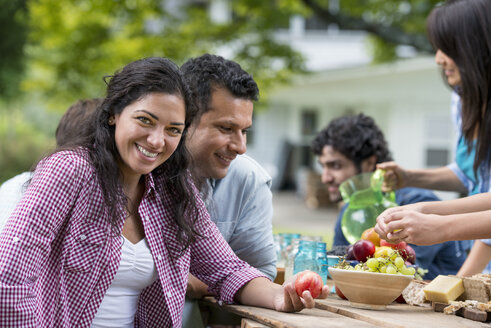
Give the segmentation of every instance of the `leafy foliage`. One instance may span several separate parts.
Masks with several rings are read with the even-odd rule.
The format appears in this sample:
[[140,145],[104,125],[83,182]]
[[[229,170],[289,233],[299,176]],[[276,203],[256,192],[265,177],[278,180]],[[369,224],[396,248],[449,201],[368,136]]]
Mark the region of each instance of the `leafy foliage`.
[[27,53],[30,60],[30,75],[24,84],[25,90],[41,92],[46,96],[53,108],[64,108],[77,99],[100,96],[104,88],[102,76],[110,74],[130,61],[147,56],[166,56],[180,64],[190,57],[220,50],[230,52],[232,57],[238,60],[246,70],[253,74],[263,90],[275,83],[287,81],[292,72],[303,71],[303,58],[289,47],[278,43],[273,37],[274,28],[294,12],[288,4],[294,1],[268,1],[246,0],[231,2],[234,18],[222,21],[211,21],[207,6],[191,5],[184,6],[177,1],[178,8],[166,8],[166,3],[159,0],[72,0],[68,1],[50,0],[29,0],[30,32]]
[[[363,30],[368,32],[375,36],[374,41],[375,56],[379,54],[388,58],[386,53],[380,50],[379,46],[383,48],[389,48],[394,45],[401,44],[413,46],[420,51],[430,52],[432,49],[425,35],[426,18],[433,7],[443,1],[439,0],[347,0],[300,0],[304,5],[312,10],[319,17],[329,23],[334,23],[338,25],[340,29],[351,30]],[[329,7],[330,3],[339,3],[339,7],[335,9]],[[381,58],[374,57],[376,61],[380,61]]]
[[[425,20],[428,13],[441,0],[247,0],[225,1],[131,0],[0,0],[6,9],[2,11],[2,22],[6,22],[5,35],[10,35],[17,45],[4,52],[11,54],[12,62],[2,65],[10,69],[0,69],[0,95],[12,92],[4,88],[16,89],[16,83],[1,83],[20,79],[24,60],[21,52],[27,29],[30,35],[24,53],[27,59],[29,75],[22,85],[25,91],[39,93],[49,100],[51,108],[64,108],[79,98],[102,96],[104,88],[102,78],[135,59],[147,56],[166,56],[181,64],[188,58],[207,52],[226,53],[229,58],[238,60],[259,82],[263,98],[274,84],[287,82],[293,73],[304,72],[304,61],[301,55],[276,39],[273,33],[279,28],[288,26],[289,18],[293,15],[313,16],[347,30],[364,30],[375,36],[371,38],[376,62],[395,58],[395,46],[399,44],[413,45],[417,50],[432,51],[425,37]],[[230,17],[215,19],[210,18],[210,6],[217,3],[226,6],[233,12]],[[26,27],[25,11],[26,3],[29,15]],[[0,43],[0,47],[8,47],[5,38]]]
[[34,164],[54,146],[54,137],[47,137],[45,132],[41,129],[28,117],[24,115],[18,110],[15,110],[0,116],[0,183],[17,174],[24,171],[30,170]]
[[2,116],[0,123],[0,170],[2,177],[29,168],[48,147],[52,139],[46,136],[52,133],[44,124],[33,124],[31,114],[21,110],[12,111],[6,104],[22,101],[19,85],[21,81],[24,100],[34,97],[43,105],[38,108],[47,107],[60,114],[77,99],[103,96],[105,88],[103,78],[133,60],[149,56],[165,56],[181,64],[187,59],[207,52],[224,54],[228,58],[237,60],[259,82],[262,104],[267,97],[268,91],[277,84],[288,82],[293,73],[305,72],[304,58],[274,36],[278,28],[287,28],[292,15],[314,16],[328,23],[333,23],[346,30],[364,30],[370,33],[375,61],[387,61],[396,57],[395,47],[399,44],[411,45],[419,50],[431,51],[424,32],[426,16],[440,0],[235,0],[213,2],[230,7],[231,17],[210,17],[211,1],[151,0],[0,0],[0,52],[2,56],[0,63],[0,108]]
[[22,78],[24,69],[23,54],[23,48],[27,37],[26,18],[26,0],[0,0],[0,35],[0,51],[1,55],[0,66],[0,96],[7,101],[19,95],[19,85]]

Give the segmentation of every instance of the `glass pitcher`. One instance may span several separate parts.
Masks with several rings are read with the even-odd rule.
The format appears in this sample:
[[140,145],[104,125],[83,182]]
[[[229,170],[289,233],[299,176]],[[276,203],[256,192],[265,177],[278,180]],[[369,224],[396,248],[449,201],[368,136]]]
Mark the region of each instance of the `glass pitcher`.
[[381,189],[383,178],[383,171],[378,170],[372,173],[363,173],[355,176],[341,183],[339,188],[343,199],[348,205],[342,217],[341,226],[343,233],[348,242],[352,244],[359,240],[364,230],[375,226],[377,216],[389,207],[399,206],[395,201],[395,192],[384,193]]

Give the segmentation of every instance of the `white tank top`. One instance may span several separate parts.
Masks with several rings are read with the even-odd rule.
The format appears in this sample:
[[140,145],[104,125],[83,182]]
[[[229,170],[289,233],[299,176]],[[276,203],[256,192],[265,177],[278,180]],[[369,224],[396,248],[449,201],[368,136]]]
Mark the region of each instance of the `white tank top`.
[[132,243],[124,237],[120,264],[117,272],[112,282],[107,291],[92,323],[91,328],[118,327],[134,327],[134,319],[137,308],[137,304],[139,296],[142,290],[154,282],[157,278],[157,271],[146,238],[144,238],[136,244]]

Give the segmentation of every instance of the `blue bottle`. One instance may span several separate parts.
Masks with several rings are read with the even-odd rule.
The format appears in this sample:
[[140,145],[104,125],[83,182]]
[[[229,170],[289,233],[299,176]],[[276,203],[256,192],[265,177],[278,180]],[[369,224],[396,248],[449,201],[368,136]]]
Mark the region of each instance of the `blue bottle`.
[[307,240],[300,240],[298,252],[295,257],[294,262],[293,274],[296,274],[305,270],[310,270],[315,272],[319,272],[319,268],[316,257],[316,242]]
[[317,273],[321,276],[323,281],[324,285],[327,283],[328,271],[328,262],[326,254],[326,243],[324,242],[317,242],[316,245],[316,256],[317,264],[319,269]]

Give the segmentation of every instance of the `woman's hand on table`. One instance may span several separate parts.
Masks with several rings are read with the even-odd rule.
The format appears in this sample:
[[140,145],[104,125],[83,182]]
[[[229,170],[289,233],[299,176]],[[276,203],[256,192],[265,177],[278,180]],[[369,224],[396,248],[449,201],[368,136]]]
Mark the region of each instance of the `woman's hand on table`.
[[[307,290],[302,293],[302,297],[299,297],[295,289],[295,282],[298,274],[292,277],[282,285],[283,288],[278,290],[278,292],[275,296],[274,303],[275,310],[283,312],[296,312],[300,311],[305,308],[315,308],[315,301],[310,292]],[[324,285],[318,299],[324,299],[328,297],[329,291],[329,287],[326,285]]]
[[188,281],[187,285],[186,296],[192,299],[200,299],[204,296],[209,295],[213,295],[208,292],[208,286],[193,275],[189,273],[188,276]]

